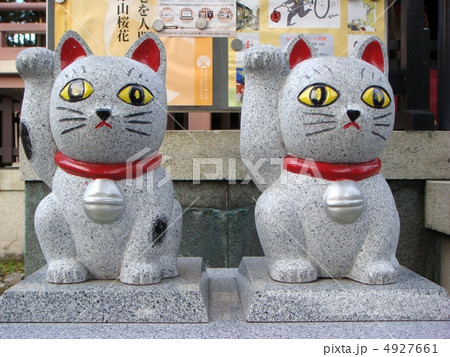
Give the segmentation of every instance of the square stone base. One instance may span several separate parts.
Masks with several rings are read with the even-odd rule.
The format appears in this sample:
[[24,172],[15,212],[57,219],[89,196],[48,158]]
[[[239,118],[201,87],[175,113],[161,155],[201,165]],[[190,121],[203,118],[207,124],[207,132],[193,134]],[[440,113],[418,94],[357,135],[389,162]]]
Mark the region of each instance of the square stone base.
[[245,319],[250,322],[278,322],[373,321],[414,321],[437,320],[450,320],[450,299],[445,289],[403,267],[400,268],[400,275],[397,283],[384,285],[368,285],[356,282],[349,279],[329,279],[322,278],[310,283],[282,283],[272,280],[269,276],[266,258],[243,257],[236,277]]
[[5,292],[0,301],[0,322],[132,322],[181,323],[208,322],[208,292],[209,278],[200,258],[178,258],[179,277],[164,279],[158,284],[145,286],[129,285],[124,284],[119,281],[101,280],[93,280],[75,284],[50,284],[45,280],[46,272],[46,266]]

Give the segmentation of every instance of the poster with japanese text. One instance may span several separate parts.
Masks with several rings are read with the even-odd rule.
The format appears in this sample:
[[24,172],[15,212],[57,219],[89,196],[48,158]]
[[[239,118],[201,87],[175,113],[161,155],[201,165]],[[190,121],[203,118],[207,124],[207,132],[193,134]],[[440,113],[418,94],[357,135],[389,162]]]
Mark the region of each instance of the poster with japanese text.
[[[71,29],[77,31],[89,45],[95,55],[105,55],[120,56],[124,55],[139,36],[148,31],[152,31],[152,23],[161,17],[158,10],[162,1],[152,0],[93,0],[85,1],[67,0],[61,4],[55,3],[55,45],[65,31]],[[165,37],[159,34],[166,50],[168,61],[166,78],[168,101],[169,106],[212,106],[213,100],[212,37]],[[188,4],[189,0],[183,2]],[[179,1],[173,2],[179,4]]]
[[[164,28],[161,32],[161,36],[194,37],[228,37],[235,36],[236,32],[236,1],[210,0],[187,0],[182,1],[174,0],[159,0],[157,9],[158,17],[164,24]],[[197,28],[199,18],[204,21],[205,28]]]
[[245,90],[245,73],[243,69],[245,53],[250,47],[256,44],[271,44],[280,48],[285,48],[288,43],[297,33],[304,33],[315,47],[319,55],[346,56],[352,54],[358,43],[362,42],[367,36],[376,35],[384,41],[386,32],[386,0],[237,0],[237,31],[236,38],[229,38],[228,99],[228,107],[240,107]]

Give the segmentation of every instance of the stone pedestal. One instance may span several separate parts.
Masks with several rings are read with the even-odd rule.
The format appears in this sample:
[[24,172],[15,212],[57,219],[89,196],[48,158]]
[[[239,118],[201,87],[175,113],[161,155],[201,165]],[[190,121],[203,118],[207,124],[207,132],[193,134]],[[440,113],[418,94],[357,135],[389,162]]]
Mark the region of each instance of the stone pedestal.
[[386,285],[366,285],[347,279],[320,279],[314,282],[300,284],[280,283],[273,280],[269,277],[266,258],[244,257],[241,262],[237,276],[237,282],[245,319],[250,322],[289,322],[360,321],[413,321],[450,320],[450,299],[445,289],[435,284],[405,268],[401,267],[398,282]]
[[124,322],[183,323],[208,322],[209,299],[208,292],[209,279],[201,258],[178,258],[179,277],[166,279],[155,285],[140,286],[123,284],[119,281],[101,280],[94,280],[76,284],[48,284],[45,279],[46,267],[44,267],[7,291],[0,300],[0,322]]

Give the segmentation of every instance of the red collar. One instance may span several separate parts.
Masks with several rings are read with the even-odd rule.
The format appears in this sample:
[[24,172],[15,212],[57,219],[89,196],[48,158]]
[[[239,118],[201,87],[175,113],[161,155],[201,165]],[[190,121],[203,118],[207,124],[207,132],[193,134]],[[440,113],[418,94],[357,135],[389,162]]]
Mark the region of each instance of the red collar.
[[357,164],[337,164],[311,161],[300,159],[289,155],[284,158],[284,162],[283,166],[285,170],[297,174],[301,174],[313,177],[326,179],[330,181],[347,180],[359,181],[373,176],[379,173],[381,166],[381,160],[378,158],[369,162]]
[[98,179],[123,180],[124,179],[134,179],[149,171],[153,170],[160,166],[162,159],[161,154],[157,152],[143,159],[125,163],[113,164],[98,164],[79,161],[65,156],[62,152],[58,151],[54,158],[55,162],[61,169],[70,174],[87,178]]

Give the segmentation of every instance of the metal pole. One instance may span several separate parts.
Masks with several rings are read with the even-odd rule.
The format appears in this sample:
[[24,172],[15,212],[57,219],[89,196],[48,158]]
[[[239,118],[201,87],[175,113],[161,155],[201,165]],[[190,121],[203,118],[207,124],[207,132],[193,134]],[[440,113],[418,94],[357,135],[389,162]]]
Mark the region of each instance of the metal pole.
[[424,34],[424,0],[407,0],[402,2],[401,9],[401,24],[402,28],[401,43],[401,57],[402,67],[406,70],[405,74],[406,84],[406,110],[429,110],[429,68],[424,58],[430,54],[426,53],[427,45],[425,42],[426,38]]
[[439,5],[438,14],[439,18],[438,23],[438,97],[438,126],[439,130],[450,130],[450,101],[449,103],[450,95],[450,4],[448,0],[439,0]]
[[13,162],[13,158],[12,154],[13,150],[13,129],[12,106],[12,99],[3,97],[0,102],[0,109],[2,116],[2,123],[1,127],[2,131],[1,135],[2,139],[1,163],[5,163],[9,164]]
[[55,21],[55,11],[55,7],[54,0],[47,0],[47,14],[46,25],[47,23],[46,47],[51,50],[55,50],[55,43],[54,45],[55,40],[54,35],[55,37],[55,27],[54,29]]

